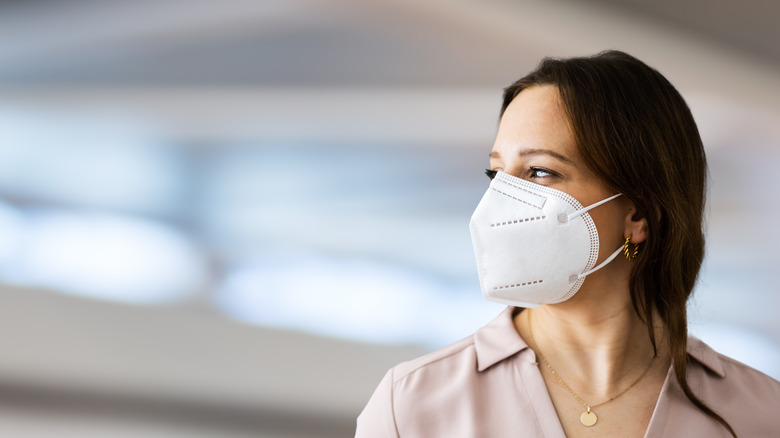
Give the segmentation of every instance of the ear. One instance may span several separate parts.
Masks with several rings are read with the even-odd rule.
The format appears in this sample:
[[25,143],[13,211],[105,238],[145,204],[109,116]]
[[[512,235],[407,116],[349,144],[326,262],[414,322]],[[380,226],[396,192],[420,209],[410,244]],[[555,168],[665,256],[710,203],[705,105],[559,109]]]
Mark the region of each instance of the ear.
[[625,219],[624,239],[631,235],[631,243],[637,244],[645,241],[648,236],[648,229],[647,220],[643,214],[639,212],[633,202],[630,202]]

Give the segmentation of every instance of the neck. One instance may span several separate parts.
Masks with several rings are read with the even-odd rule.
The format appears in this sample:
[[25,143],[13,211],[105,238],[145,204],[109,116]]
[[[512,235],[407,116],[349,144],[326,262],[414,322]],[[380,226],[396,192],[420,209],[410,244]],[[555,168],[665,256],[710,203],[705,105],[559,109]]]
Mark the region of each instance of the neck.
[[[653,360],[654,354],[647,327],[634,310],[630,300],[627,288],[614,288],[600,280],[610,276],[595,276],[587,278],[588,288],[583,287],[572,299],[563,303],[542,306],[536,309],[529,309],[518,314],[514,322],[522,336],[533,344],[566,383],[582,396],[591,399],[592,403],[609,398],[623,389]],[[659,325],[654,328],[659,358],[666,362],[667,354],[663,340],[663,328]]]

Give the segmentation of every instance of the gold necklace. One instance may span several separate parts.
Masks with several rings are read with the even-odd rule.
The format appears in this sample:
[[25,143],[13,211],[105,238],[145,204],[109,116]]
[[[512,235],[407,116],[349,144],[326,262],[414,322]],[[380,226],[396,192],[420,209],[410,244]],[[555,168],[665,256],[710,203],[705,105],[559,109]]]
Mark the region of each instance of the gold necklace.
[[569,385],[565,383],[555,370],[551,366],[545,357],[541,352],[536,343],[533,333],[530,312],[527,319],[528,323],[530,339],[532,343],[532,347],[541,358],[545,365],[556,379],[567,391],[571,393],[578,402],[587,410],[580,415],[580,420],[583,425],[589,427],[596,424],[598,418],[592,409],[606,404],[621,396],[638,383],[649,371],[655,359],[655,356],[652,358],[644,372],[631,384],[618,394],[603,402],[592,406],[586,403],[573,391]]

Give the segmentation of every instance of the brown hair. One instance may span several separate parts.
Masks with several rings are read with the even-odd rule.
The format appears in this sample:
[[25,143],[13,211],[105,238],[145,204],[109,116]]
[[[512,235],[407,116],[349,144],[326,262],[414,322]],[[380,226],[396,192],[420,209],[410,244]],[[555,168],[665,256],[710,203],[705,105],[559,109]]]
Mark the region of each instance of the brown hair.
[[504,90],[502,115],[512,100],[524,89],[536,85],[553,85],[557,87],[570,120],[581,156],[588,167],[616,192],[621,193],[634,203],[640,215],[647,219],[649,237],[642,245],[642,254],[632,266],[629,284],[633,308],[646,324],[653,348],[657,351],[653,323],[654,308],[665,326],[675,375],[687,398],[706,414],[724,426],[736,438],[736,433],[724,419],[705,404],[694,394],[687,383],[686,366],[690,359],[687,353],[687,325],[686,302],[694,287],[704,255],[703,215],[706,193],[707,166],[704,148],[691,112],[682,97],[665,77],[636,58],[620,51],[606,51],[594,56],[564,59],[545,58],[536,69]]

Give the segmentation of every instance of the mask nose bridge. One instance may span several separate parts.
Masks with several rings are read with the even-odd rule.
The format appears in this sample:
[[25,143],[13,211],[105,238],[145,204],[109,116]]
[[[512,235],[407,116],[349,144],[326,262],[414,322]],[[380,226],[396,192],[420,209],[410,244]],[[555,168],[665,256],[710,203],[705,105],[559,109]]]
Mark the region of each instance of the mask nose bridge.
[[490,187],[497,192],[538,209],[542,210],[546,203],[549,195],[539,191],[535,184],[510,175],[500,171],[495,178],[491,182]]

